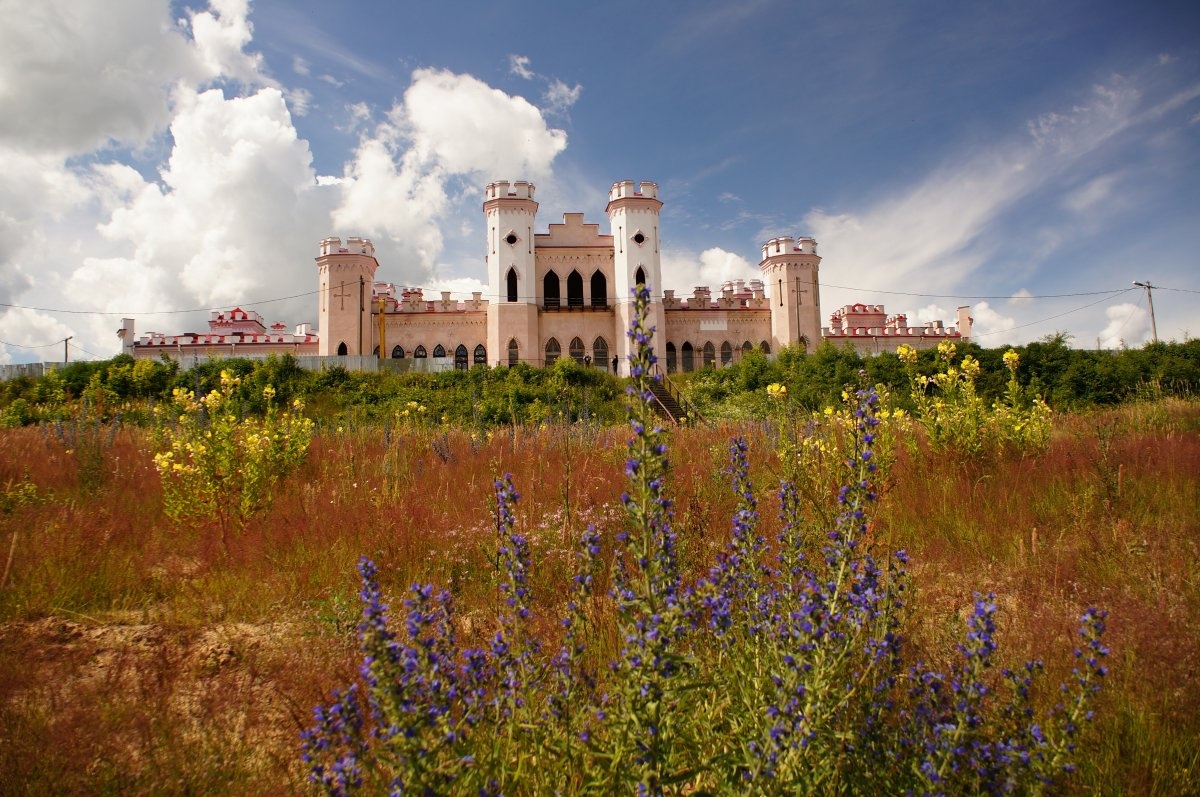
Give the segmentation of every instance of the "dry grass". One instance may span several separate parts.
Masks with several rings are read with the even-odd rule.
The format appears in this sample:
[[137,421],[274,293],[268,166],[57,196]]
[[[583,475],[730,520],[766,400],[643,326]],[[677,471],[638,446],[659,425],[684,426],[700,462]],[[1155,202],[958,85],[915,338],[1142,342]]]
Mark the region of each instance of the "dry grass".
[[[313,705],[348,680],[354,664],[350,635],[357,615],[355,565],[363,553],[375,559],[393,597],[414,581],[433,581],[454,591],[465,638],[486,634],[495,605],[491,484],[497,474],[510,471],[522,496],[517,519],[532,541],[535,595],[552,608],[566,587],[574,538],[590,522],[610,541],[620,527],[624,430],[551,429],[499,431],[489,440],[427,429],[389,435],[360,428],[316,439],[309,463],[279,490],[273,506],[221,551],[210,528],[176,528],[161,514],[161,494],[142,433],[123,429],[103,451],[107,476],[96,492],[82,489],[77,454],[35,429],[0,431],[0,558],[17,535],[11,569],[0,605],[0,793],[290,793],[303,787],[295,740]],[[997,592],[1002,655],[1045,658],[1053,681],[1067,676],[1076,618],[1088,604],[1110,608],[1111,677],[1077,789],[1089,792],[1167,794],[1187,792],[1200,764],[1200,587],[1200,405],[1173,401],[1066,419],[1046,455],[969,464],[912,454],[902,462],[876,528],[880,546],[908,549],[914,561],[916,609],[909,624],[912,651],[931,661],[949,659],[961,612],[977,590]],[[693,573],[704,570],[727,536],[733,499],[721,473],[731,428],[682,430],[672,440],[673,483],[682,559]],[[751,438],[755,484],[767,489],[774,481],[770,443],[759,429],[738,427]],[[764,534],[775,534],[773,500],[762,501]]]

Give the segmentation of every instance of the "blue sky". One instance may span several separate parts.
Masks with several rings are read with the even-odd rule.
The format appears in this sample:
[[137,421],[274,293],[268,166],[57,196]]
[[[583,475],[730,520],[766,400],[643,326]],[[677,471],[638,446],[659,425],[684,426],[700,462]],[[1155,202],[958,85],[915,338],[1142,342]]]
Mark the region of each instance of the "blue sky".
[[972,304],[980,344],[997,347],[1067,331],[1079,347],[1141,345],[1151,334],[1145,297],[1130,281],[1153,281],[1159,337],[1180,340],[1200,333],[1200,186],[1200,7],[1188,2],[838,3],[429,3],[212,0],[209,6],[152,0],[50,0],[27,6],[0,0],[7,23],[0,35],[0,362],[58,359],[70,334],[73,359],[112,356],[119,317],[134,314],[140,332],[204,329],[208,309],[249,304],[271,321],[315,322],[315,242],[329,234],[373,237],[381,263],[379,278],[429,290],[487,290],[482,255],[481,187],[494,179],[529,179],[537,183],[542,228],[570,210],[602,223],[607,187],[617,179],[655,180],[663,200],[664,284],[678,290],[756,275],[761,244],[776,235],[814,235],[821,252],[824,313],[851,301],[881,302],[913,319],[952,318],[956,305]]

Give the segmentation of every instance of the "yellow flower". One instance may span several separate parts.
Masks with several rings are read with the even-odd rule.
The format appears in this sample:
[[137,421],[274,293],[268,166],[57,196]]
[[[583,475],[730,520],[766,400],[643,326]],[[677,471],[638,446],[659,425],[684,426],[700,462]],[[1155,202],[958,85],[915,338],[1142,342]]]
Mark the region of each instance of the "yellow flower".
[[1015,350],[1009,349],[1003,356],[1003,361],[1006,368],[1007,368],[1014,373],[1019,363],[1019,355]]
[[908,344],[902,344],[897,350],[897,354],[901,361],[907,364],[914,364],[917,360],[917,350]]
[[956,350],[956,345],[948,340],[939,343],[938,348],[938,354],[943,358],[949,360],[955,356]]
[[980,371],[980,364],[974,357],[967,355],[962,361],[961,365],[963,373],[969,377],[974,377],[978,375]]
[[276,393],[275,389],[270,384],[263,389],[263,396],[265,400],[269,402],[275,397]]
[[785,385],[777,383],[772,383],[767,388],[767,393],[772,399],[779,400],[785,399],[787,396],[787,388]]

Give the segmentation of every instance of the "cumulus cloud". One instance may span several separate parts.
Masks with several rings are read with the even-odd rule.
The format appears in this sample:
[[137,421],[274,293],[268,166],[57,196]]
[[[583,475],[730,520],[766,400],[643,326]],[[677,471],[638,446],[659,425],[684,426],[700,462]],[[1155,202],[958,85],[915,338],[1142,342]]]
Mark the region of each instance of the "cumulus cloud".
[[1007,300],[1010,305],[1026,305],[1031,302],[1033,294],[1026,288],[1022,288],[1017,291]]
[[662,272],[663,286],[655,286],[656,291],[662,287],[673,287],[679,296],[686,296],[694,286],[709,286],[716,294],[724,281],[760,279],[761,275],[757,267],[741,256],[718,247],[713,247],[698,253],[684,251],[664,250],[662,254]]
[[986,347],[994,347],[1017,342],[1014,335],[1014,331],[1017,325],[1016,319],[1005,315],[997,311],[986,301],[981,301],[972,307],[971,313],[974,323],[974,337],[979,339],[980,344]]
[[0,113],[0,141],[18,145],[25,150],[71,155],[87,152],[112,143],[138,145],[163,128],[170,117],[167,102],[170,89],[178,79],[198,79],[203,70],[192,47],[169,17],[168,3],[151,0],[115,0],[98,4],[73,0],[43,0],[25,5],[4,1],[4,22],[0,29]]
[[1100,346],[1108,349],[1125,347],[1129,342],[1137,343],[1145,340],[1150,330],[1149,317],[1146,309],[1131,303],[1123,303],[1106,307],[1105,313],[1108,323],[1099,333]]
[[[62,322],[38,312],[22,309],[13,309],[0,317],[0,339],[22,351],[32,354],[37,360],[60,361],[63,354],[62,340],[73,334],[73,330]],[[14,361],[11,353],[0,347],[0,365]]]
[[455,202],[448,187],[455,178],[465,178],[475,185],[483,181],[503,178],[548,179],[555,157],[566,147],[566,133],[548,126],[542,113],[524,99],[506,94],[469,75],[420,68],[400,101],[388,113],[387,120],[364,135],[345,171],[343,199],[332,215],[336,226],[387,238],[400,271],[398,278],[421,282],[436,279],[438,258],[444,243],[440,227]]
[[262,56],[257,53],[246,52],[244,48],[252,40],[252,26],[248,20],[249,0],[210,0],[209,10],[193,13],[189,20],[196,52],[208,78],[224,77],[240,81],[247,85],[254,85],[267,80],[262,73]]

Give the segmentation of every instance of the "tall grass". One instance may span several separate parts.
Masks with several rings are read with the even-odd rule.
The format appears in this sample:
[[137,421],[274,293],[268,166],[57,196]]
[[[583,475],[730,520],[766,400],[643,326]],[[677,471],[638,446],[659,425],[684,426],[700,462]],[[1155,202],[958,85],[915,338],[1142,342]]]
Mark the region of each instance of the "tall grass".
[[[376,426],[325,430],[296,477],[280,484],[271,508],[220,551],[209,528],[177,526],[162,514],[162,496],[143,431],[121,428],[103,454],[107,476],[100,491],[82,482],[78,463],[60,439],[32,428],[0,430],[0,555],[15,541],[8,582],[0,592],[0,787],[3,793],[190,792],[288,793],[301,789],[306,772],[296,757],[296,736],[309,722],[309,708],[354,673],[354,651],[345,631],[357,621],[355,564],[363,553],[376,560],[385,594],[398,597],[412,581],[436,582],[455,593],[460,640],[486,640],[499,607],[491,483],[496,473],[510,472],[523,495],[514,512],[530,540],[532,593],[552,605],[566,604],[573,538],[592,522],[608,540],[620,529],[624,431],[583,426],[514,429],[485,436],[442,427],[385,431]],[[1200,404],[1171,399],[1062,418],[1046,453],[1029,457],[1006,455],[968,464],[922,452],[903,452],[875,528],[910,553],[916,609],[902,628],[916,651],[931,664],[951,661],[958,617],[970,614],[976,588],[996,592],[998,644],[1017,658],[1045,657],[1049,681],[1064,679],[1074,634],[1072,618],[1089,604],[1109,608],[1110,673],[1072,790],[1087,793],[1180,794],[1194,788],[1200,742],[1200,688],[1194,676],[1200,650]],[[669,487],[674,496],[679,559],[684,578],[697,578],[725,544],[736,500],[718,473],[732,431],[748,438],[752,480],[770,484],[779,473],[769,429],[745,425],[673,432]],[[769,500],[760,510],[762,534],[771,540],[779,531]],[[616,654],[619,640],[595,639],[596,664]],[[533,631],[552,640],[557,631],[546,625]],[[596,592],[609,588],[601,573]]]

